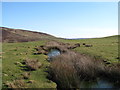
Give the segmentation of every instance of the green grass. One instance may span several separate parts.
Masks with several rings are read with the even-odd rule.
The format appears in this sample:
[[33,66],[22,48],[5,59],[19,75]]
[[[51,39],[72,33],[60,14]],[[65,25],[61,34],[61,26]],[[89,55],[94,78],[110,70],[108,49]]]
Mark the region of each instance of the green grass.
[[[29,79],[30,80],[34,80],[36,82],[32,83],[26,83],[29,88],[55,88],[56,86],[56,84],[55,83],[51,81],[46,78],[47,74],[47,72],[45,72],[46,68],[50,63],[45,59],[48,57],[42,54],[40,55],[33,55],[34,51],[35,51],[34,48],[36,46],[44,45],[47,41],[34,41],[36,42],[32,42],[16,43],[3,43],[3,47],[2,45],[3,51],[0,52],[3,52],[2,63],[2,69],[3,83],[6,83],[7,81],[11,81],[10,82],[21,77],[21,74],[27,71],[22,70],[22,66],[21,68],[20,65],[15,65],[16,62],[21,62],[25,59],[27,58],[32,59],[37,59],[44,65],[41,68],[36,71],[30,71],[31,75]],[[68,43],[72,43],[70,44],[81,43],[91,44],[94,46],[92,47],[85,47],[82,45],[79,47],[74,49],[75,51],[86,54],[93,56],[97,56],[103,58],[112,63],[116,63],[120,62],[120,61],[117,60],[119,59],[115,59],[118,57],[118,37],[116,36],[111,36],[113,37],[102,38],[90,39],[72,40],[68,40],[58,39],[56,40],[61,42]],[[29,80],[25,80],[23,80],[26,82]],[[4,84],[3,87],[5,87]]]
[[[2,54],[0,54],[0,88],[1,90],[2,86],[1,88],[2,82]],[[0,43],[0,53],[2,52],[2,43]]]
[[[47,74],[45,71],[46,68],[45,67],[49,65],[49,62],[47,62],[46,57],[46,56],[42,54],[40,55],[33,55],[34,51],[35,51],[34,48],[36,46],[44,45],[45,43],[45,41],[37,41],[39,42],[34,42],[18,43],[3,43],[3,59],[2,63],[3,73],[2,72],[3,76],[3,83],[6,83],[8,81],[12,81],[18,78],[20,78],[22,73],[26,71],[22,70],[22,69],[23,68],[18,65],[13,64],[16,62],[21,62],[25,59],[27,58],[34,59],[38,59],[43,65],[39,70],[35,71],[30,71],[31,75],[29,79],[30,80],[34,80],[35,82],[31,84],[27,84],[28,87],[31,88],[55,88],[56,86],[56,84],[51,81],[50,81],[46,78]],[[25,80],[26,83],[29,80]],[[4,75],[7,74],[8,76]],[[27,52],[27,56],[26,54]],[[4,85],[3,87],[5,87]]]
[[72,44],[78,43],[82,44],[84,43],[93,45],[93,47],[86,47],[82,45],[80,45],[82,46],[74,49],[74,50],[81,53],[87,54],[91,56],[97,56],[107,60],[108,62],[115,63],[113,62],[118,63],[119,61],[120,60],[116,59],[118,56],[118,36],[113,36],[109,37],[101,38],[87,39],[73,40],[59,40],[66,43],[70,43],[69,42]]

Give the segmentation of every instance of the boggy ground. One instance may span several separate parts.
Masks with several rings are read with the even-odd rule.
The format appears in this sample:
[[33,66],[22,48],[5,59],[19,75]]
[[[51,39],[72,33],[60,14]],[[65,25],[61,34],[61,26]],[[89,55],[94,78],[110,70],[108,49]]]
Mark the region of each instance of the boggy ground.
[[87,55],[76,52],[73,50],[72,49],[79,47],[80,47],[80,45],[79,43],[72,45],[68,43],[63,43],[55,41],[49,41],[51,42],[47,42],[45,46],[41,46],[37,48],[34,48],[39,52],[35,52],[39,54],[42,53],[46,54],[48,53],[50,49],[56,49],[60,50],[61,53],[62,54],[53,58],[52,59],[51,64],[49,68],[49,79],[51,79],[55,82],[57,83],[57,88],[80,88],[80,84],[82,80],[88,80],[86,81],[93,80],[94,80],[99,77],[99,78],[103,78],[107,79],[112,82],[115,82],[116,85],[119,85],[120,83],[120,72],[119,70],[120,66],[119,64],[110,66],[105,65],[105,63],[101,59],[93,57],[87,56]]
[[44,71],[47,69],[46,68],[49,64],[50,63],[46,60],[47,56],[43,54],[37,55],[33,55],[34,51],[35,53],[34,47],[39,45],[39,46],[43,45],[48,41],[42,40],[44,41],[27,42],[21,43],[3,43],[3,51],[1,51],[2,55],[2,86],[3,90],[5,88],[56,88],[56,84],[50,80],[49,80],[46,78],[48,73]]

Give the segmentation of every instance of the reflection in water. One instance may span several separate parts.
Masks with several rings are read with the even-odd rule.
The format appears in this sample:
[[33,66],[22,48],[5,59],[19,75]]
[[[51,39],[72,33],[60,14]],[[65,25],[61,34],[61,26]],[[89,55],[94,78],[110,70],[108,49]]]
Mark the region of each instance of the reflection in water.
[[56,49],[51,49],[49,53],[48,54],[48,58],[49,56],[48,61],[49,61],[52,59],[50,58],[60,55],[60,51]]
[[[80,85],[81,88],[115,88],[114,83],[111,83],[104,79],[98,79],[95,81],[82,81]],[[51,61],[51,57],[52,58],[61,54],[59,50],[55,49],[51,49],[49,53],[48,54],[48,58],[49,56],[48,61]]]
[[113,83],[111,83],[105,80],[100,79],[96,81],[89,81],[91,82],[83,81],[80,86],[82,87],[80,88],[114,88],[114,87]]
[[93,87],[100,88],[113,88],[114,87],[113,84],[107,81],[103,80],[99,80],[97,83],[97,85]]

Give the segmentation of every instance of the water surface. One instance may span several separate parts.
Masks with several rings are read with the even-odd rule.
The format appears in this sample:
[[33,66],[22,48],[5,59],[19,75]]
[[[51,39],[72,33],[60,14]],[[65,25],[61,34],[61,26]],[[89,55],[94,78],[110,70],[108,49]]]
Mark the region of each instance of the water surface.
[[50,59],[56,56],[60,55],[60,50],[56,49],[51,49],[48,54],[48,61],[52,60]]

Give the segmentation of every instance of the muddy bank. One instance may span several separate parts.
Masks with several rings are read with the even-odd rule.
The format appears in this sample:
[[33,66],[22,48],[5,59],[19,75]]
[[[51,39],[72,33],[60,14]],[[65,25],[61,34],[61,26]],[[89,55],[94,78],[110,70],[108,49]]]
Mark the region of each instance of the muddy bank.
[[67,43],[67,44],[54,41],[53,41],[46,43],[46,45],[45,46],[41,46],[35,49],[39,52],[38,53],[48,54],[48,52],[52,49],[56,49],[60,51],[61,53],[60,55],[53,58],[52,59],[51,64],[49,68],[49,79],[50,79],[57,83],[57,88],[81,88],[82,82],[85,81],[94,81],[101,78],[103,79],[103,78],[110,82],[113,82],[115,87],[119,87],[120,83],[120,76],[119,65],[107,66],[105,64],[102,60],[87,56],[88,55],[81,54],[72,50],[73,49],[80,46],[79,44],[71,45]]

